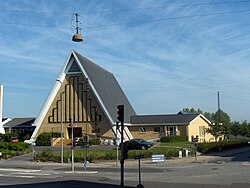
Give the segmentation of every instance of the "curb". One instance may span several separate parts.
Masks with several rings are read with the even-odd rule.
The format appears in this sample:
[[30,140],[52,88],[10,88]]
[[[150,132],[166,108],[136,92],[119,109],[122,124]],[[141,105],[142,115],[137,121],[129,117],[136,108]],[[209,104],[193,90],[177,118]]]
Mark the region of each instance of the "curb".
[[98,171],[65,171],[66,174],[94,174],[98,173]]

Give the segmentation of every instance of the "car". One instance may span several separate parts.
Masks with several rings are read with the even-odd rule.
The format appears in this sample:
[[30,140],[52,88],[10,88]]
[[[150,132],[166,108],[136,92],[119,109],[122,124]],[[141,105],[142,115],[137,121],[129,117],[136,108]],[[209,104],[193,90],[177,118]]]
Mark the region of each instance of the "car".
[[2,137],[0,137],[0,142],[5,142],[5,139]]
[[11,137],[9,141],[11,143],[18,143],[19,141],[17,137]]
[[153,146],[153,143],[151,142],[146,141],[142,139],[132,139],[130,140],[129,140],[125,142],[124,143],[124,147],[129,150],[144,150],[149,148]]

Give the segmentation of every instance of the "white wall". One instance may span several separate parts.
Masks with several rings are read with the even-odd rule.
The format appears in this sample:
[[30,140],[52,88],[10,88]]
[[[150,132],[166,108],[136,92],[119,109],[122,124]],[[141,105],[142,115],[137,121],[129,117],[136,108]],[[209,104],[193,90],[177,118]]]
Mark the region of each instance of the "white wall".
[[2,114],[3,102],[3,86],[4,85],[0,84],[0,133],[5,134],[5,131],[3,127],[2,116],[3,112]]

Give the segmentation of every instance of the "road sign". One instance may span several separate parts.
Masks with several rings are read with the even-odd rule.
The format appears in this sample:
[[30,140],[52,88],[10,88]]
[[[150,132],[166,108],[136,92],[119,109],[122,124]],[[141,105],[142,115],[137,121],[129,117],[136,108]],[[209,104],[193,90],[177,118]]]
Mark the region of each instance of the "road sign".
[[86,168],[87,164],[86,160],[83,165],[84,168]]
[[80,146],[81,149],[88,149],[90,147],[88,146]]
[[144,155],[138,155],[133,158],[135,159],[140,159],[144,158]]

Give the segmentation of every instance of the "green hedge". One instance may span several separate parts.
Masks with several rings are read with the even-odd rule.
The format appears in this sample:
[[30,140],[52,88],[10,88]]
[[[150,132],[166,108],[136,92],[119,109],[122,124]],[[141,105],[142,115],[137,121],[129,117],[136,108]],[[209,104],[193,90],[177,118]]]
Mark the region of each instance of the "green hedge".
[[198,146],[197,150],[202,153],[216,152],[219,151],[224,150],[233,149],[241,147],[248,146],[248,140],[228,140],[230,141],[225,140],[225,141],[214,142],[206,143],[199,143]]
[[36,145],[39,146],[51,146],[51,138],[58,138],[62,135],[61,134],[57,132],[53,132],[53,134],[50,132],[44,132],[42,133],[37,137],[36,141]]
[[164,136],[160,138],[160,142],[186,142],[188,139],[188,137],[186,136]]
[[[93,137],[95,138],[90,138],[89,141],[88,145],[91,146],[96,145],[100,145],[101,141],[99,137]],[[84,144],[82,139],[80,138],[77,144],[77,146],[83,146]]]
[[51,146],[51,142],[52,134],[48,132],[44,132],[42,133],[37,137],[36,141],[36,145],[39,146]]
[[0,152],[2,152],[2,156],[5,160],[6,159],[16,156],[21,155],[29,151],[30,151],[30,145],[22,142],[17,143],[19,144],[14,143],[2,142],[0,142]]
[[[129,150],[128,155],[129,159],[134,159],[135,156],[140,155],[144,155],[145,158],[151,158],[151,155],[156,154],[165,154],[166,157],[177,157],[178,155],[179,149],[177,148],[168,148],[154,147],[148,150]],[[116,158],[116,150],[88,150],[87,153],[87,159],[90,163],[91,162],[102,160],[115,160]],[[36,160],[43,161],[43,162],[48,161],[60,162],[61,158],[60,157],[60,152],[53,152],[50,149],[36,155]],[[74,158],[75,162],[83,162],[85,153],[85,150],[75,150],[74,153]],[[69,157],[71,160],[71,151],[65,151],[64,154],[64,161],[67,162]],[[119,157],[120,155],[120,149],[119,151]]]
[[10,138],[12,137],[16,137],[20,136],[16,133],[9,133],[5,134],[0,134],[0,137],[5,138],[3,139],[7,142],[9,142]]

